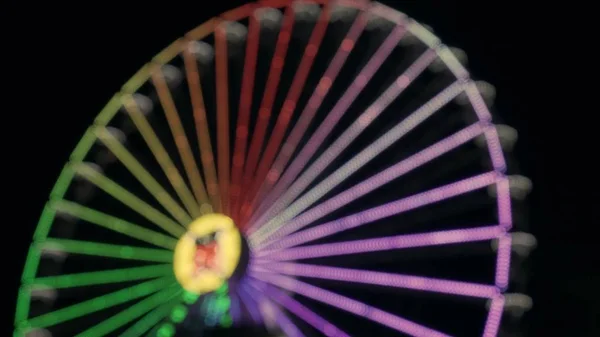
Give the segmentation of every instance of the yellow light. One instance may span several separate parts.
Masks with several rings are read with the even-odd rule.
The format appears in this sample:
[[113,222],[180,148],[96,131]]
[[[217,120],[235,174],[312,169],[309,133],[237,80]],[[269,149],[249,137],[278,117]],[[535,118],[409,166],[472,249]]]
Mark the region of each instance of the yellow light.
[[[212,213],[200,217],[191,223],[188,228],[188,232],[180,238],[175,248],[174,259],[174,272],[176,278],[183,288],[192,293],[199,294],[213,291],[219,288],[234,272],[239,262],[241,253],[241,237],[232,219],[222,214]],[[198,271],[195,264],[196,244],[195,239],[216,232],[220,233],[216,237],[217,248],[215,260],[217,268]]]

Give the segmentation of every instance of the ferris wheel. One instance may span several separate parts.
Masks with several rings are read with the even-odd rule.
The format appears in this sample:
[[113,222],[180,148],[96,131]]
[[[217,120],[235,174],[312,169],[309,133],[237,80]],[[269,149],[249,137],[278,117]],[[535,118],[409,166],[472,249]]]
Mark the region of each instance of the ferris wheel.
[[15,316],[15,336],[159,336],[208,336],[222,330],[251,326],[265,334],[295,336],[495,336],[514,328],[510,323],[531,306],[531,299],[523,294],[523,278],[518,278],[521,263],[535,244],[534,236],[514,230],[532,182],[518,174],[510,152],[518,134],[491,115],[494,87],[469,76],[463,51],[444,45],[430,28],[381,3],[355,0],[317,1],[265,0],[238,7],[210,20],[178,39],[141,68],[106,105],[83,135],[56,182],[36,228],[24,268]]

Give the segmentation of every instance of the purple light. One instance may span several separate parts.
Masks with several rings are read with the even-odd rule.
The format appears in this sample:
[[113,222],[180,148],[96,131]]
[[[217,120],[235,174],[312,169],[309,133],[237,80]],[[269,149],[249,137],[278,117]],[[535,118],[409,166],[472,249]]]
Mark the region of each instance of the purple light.
[[488,149],[492,162],[493,167],[500,172],[506,172],[506,165],[498,135],[496,128],[490,128],[486,130],[485,135],[486,141],[488,145]]
[[502,295],[498,295],[497,297],[492,300],[485,325],[483,337],[495,337],[497,336],[502,316],[503,309],[505,300]]
[[[476,125],[485,136],[494,171],[412,196],[320,225],[312,229],[297,232],[310,224],[405,173],[452,149],[433,148],[439,145],[449,146],[446,139],[395,165],[397,169],[402,172],[392,178],[389,168],[303,213],[311,204],[305,205],[295,210],[296,214],[284,214],[284,224],[271,233],[262,233],[258,228],[271,220],[298,198],[314,179],[305,172],[295,181],[301,170],[314,154],[303,148],[299,157],[292,164],[251,218],[251,234],[257,232],[265,237],[258,240],[255,264],[250,268],[255,276],[282,287],[375,321],[414,336],[443,336],[444,334],[429,329],[356,301],[272,272],[278,272],[291,275],[371,284],[486,298],[492,299],[483,337],[497,336],[505,299],[498,293],[507,287],[510,260],[511,238],[505,233],[512,228],[511,202],[508,179],[504,175],[506,164],[496,129],[490,125],[491,115],[473,82],[465,85],[465,91],[480,121]],[[275,262],[319,257],[362,253],[366,252],[487,240],[498,239],[498,249],[495,286],[420,277],[332,267]],[[300,247],[295,246],[373,221],[478,189],[495,183],[497,189],[498,225],[469,229],[452,230]],[[309,170],[318,172],[325,168],[351,139],[326,151]],[[295,301],[281,291],[279,296],[274,288],[262,285],[261,289],[281,305],[284,298]],[[361,119],[365,124],[370,123],[376,116],[367,115]],[[362,86],[369,81],[358,79],[353,85]],[[397,83],[407,85],[411,81],[401,77]],[[404,173],[396,165],[404,164]],[[469,73],[452,69],[453,73]],[[425,150],[433,158],[425,158]]]
[[258,325],[262,324],[262,320],[257,303],[248,295],[244,288],[242,284],[238,289],[238,294],[241,301],[249,313],[254,323]]
[[496,277],[496,285],[504,291],[508,286],[509,280],[510,259],[512,247],[512,239],[510,234],[506,234],[498,239],[498,243],[497,254]]
[[[304,337],[304,335],[292,321],[285,314],[278,306],[273,305],[272,307],[274,311],[275,317],[276,322],[282,330],[287,336],[294,337]],[[244,284],[242,287],[252,298],[256,302],[260,302],[262,301],[272,303],[261,293],[260,295],[250,289],[247,289],[248,285]]]
[[500,225],[508,231],[512,228],[512,217],[511,202],[509,182],[508,178],[505,178],[498,181],[496,185],[497,204],[498,210],[498,218]]
[[474,228],[450,230],[418,234],[402,235],[388,237],[322,244],[284,249],[283,250],[265,251],[258,253],[256,257],[256,263],[261,263],[261,260],[269,260],[264,263],[271,263],[271,261],[284,261],[305,259],[363,253],[397,249],[401,249],[478,241],[491,240],[497,238],[504,232],[502,228],[497,226],[493,226]]
[[[488,110],[485,102],[479,93],[479,92],[475,83],[472,83],[466,91],[467,96],[469,99],[480,121],[491,121],[492,117]],[[497,138],[497,133],[496,136]]]
[[384,325],[393,329],[413,336],[426,337],[450,337],[447,335],[426,327],[358,301],[349,298],[308,284],[285,276],[270,274],[256,273],[254,271],[252,276],[262,280],[313,299],[320,302],[324,303]]
[[499,293],[499,289],[495,286],[456,281],[438,279],[418,276],[387,273],[353,269],[302,264],[292,263],[271,263],[262,265],[267,269],[288,275],[310,277],[324,279],[368,284],[440,293],[473,297],[486,298],[493,298]]
[[238,293],[239,291],[240,290],[236,289],[231,293],[230,297],[231,301],[231,307],[230,311],[233,323],[236,324],[240,322],[241,318],[241,311],[239,295]]
[[270,241],[274,241],[298,230],[326,215],[387,183],[456,148],[471,140],[483,132],[483,128],[480,123],[476,123],[434,144],[406,159],[371,177],[328,200],[314,207],[308,211],[295,218],[284,226],[280,227],[279,231],[273,234]]
[[[433,98],[395,126],[364,150],[359,153],[301,199],[297,201],[285,211],[277,215],[264,226],[260,231],[272,231],[274,226],[290,219],[299,213],[298,207],[302,210],[314,203],[322,195],[345,179],[396,141],[412,130],[444,106],[464,90],[464,81],[457,81],[440,92]],[[317,166],[322,159],[332,155],[329,151],[341,146],[343,149],[346,133],[344,133],[300,178],[291,187],[292,194],[299,193],[296,189],[298,183],[307,185],[327,166],[321,167]],[[361,119],[366,116],[375,118],[380,108],[376,102],[373,106],[377,108],[370,108],[359,118],[358,125],[362,124]],[[356,122],[346,131],[350,134],[356,132],[355,137],[363,130],[363,126],[356,127]],[[250,244],[254,246],[253,236],[259,234],[255,232],[250,238]],[[279,202],[287,203],[286,194]],[[371,114],[370,109],[378,110]],[[299,188],[301,192],[307,186]],[[300,207],[296,204],[305,204]],[[339,140],[342,144],[338,146]],[[354,136],[349,138],[354,139]]]
[[498,173],[494,172],[489,172],[476,176],[472,177],[450,184],[395,201],[338,219],[285,237],[269,246],[273,250],[286,248],[299,245],[303,243],[324,237],[371,222],[437,202],[482,188],[496,182],[498,178]]
[[327,336],[332,337],[350,337],[350,336],[312,311],[283,292],[273,287],[269,286],[263,282],[258,280],[254,281],[250,280],[249,282],[251,286],[260,291],[267,293],[269,297],[277,302],[291,312]]
[[[505,172],[506,168],[506,164],[499,139],[497,131],[495,128],[491,128],[486,131],[485,136],[492,162],[495,169],[500,172]],[[479,92],[475,83],[471,83],[466,90],[466,93],[480,121],[491,121],[492,119],[491,115],[484,101]]]

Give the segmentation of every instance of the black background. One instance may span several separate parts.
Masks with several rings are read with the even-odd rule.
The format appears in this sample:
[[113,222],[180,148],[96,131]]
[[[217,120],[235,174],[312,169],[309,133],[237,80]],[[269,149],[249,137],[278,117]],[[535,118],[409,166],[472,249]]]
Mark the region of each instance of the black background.
[[[593,152],[586,151],[587,143],[576,109],[564,109],[557,104],[577,86],[560,78],[572,68],[557,54],[574,47],[565,42],[569,33],[557,23],[556,17],[529,3],[496,1],[382,1],[435,28],[436,34],[447,44],[464,49],[469,57],[469,68],[474,75],[495,85],[497,90],[496,109],[507,123],[517,128],[520,137],[516,149],[523,173],[533,180],[534,188],[529,200],[531,208],[530,227],[540,244],[532,256],[533,261],[530,294],[534,300],[534,308],[523,322],[530,336],[598,336],[591,331],[598,325],[599,310],[597,305],[600,265],[592,262],[598,243],[594,236],[582,234],[581,230],[600,224],[598,216],[584,220],[585,201],[597,195],[583,169],[595,165]],[[4,65],[9,74],[16,71],[15,81],[5,79],[4,102],[2,129],[6,152],[2,160],[8,183],[17,188],[5,196],[10,199],[2,210],[9,215],[2,236],[7,251],[4,255],[10,267],[6,272],[11,283],[6,289],[10,296],[5,299],[9,309],[5,317],[11,322],[19,279],[30,239],[42,208],[59,172],[85,129],[108,100],[137,69],[168,44],[205,20],[243,1],[197,1],[195,6],[182,2],[148,2],[136,4],[76,2],[62,5],[46,4],[19,9],[11,20],[12,8],[2,15],[15,24],[8,30],[9,40],[19,52],[6,54],[16,59]]]

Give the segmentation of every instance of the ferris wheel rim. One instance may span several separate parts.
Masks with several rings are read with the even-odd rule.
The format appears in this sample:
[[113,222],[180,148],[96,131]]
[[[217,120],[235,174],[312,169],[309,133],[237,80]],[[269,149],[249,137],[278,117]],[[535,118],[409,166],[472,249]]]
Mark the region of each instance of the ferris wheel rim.
[[[68,159],[68,163],[60,173],[49,195],[49,200],[44,207],[33,236],[33,242],[28,252],[21,281],[24,286],[33,279],[31,275],[38,267],[40,256],[35,244],[46,240],[55,215],[49,204],[54,200],[61,199],[70,185],[75,174],[69,164],[81,162],[97,139],[92,127],[106,127],[123,105],[123,100],[138,90],[140,86],[151,78],[154,67],[166,64],[182,52],[190,42],[199,40],[213,33],[220,23],[227,21],[237,21],[251,15],[252,11],[259,7],[284,7],[296,1],[290,0],[266,0],[252,3],[233,9],[205,22],[189,32],[156,55],[127,81],[119,92],[113,96],[96,117],[93,124],[85,132]],[[492,300],[486,324],[486,331],[492,331],[496,325],[497,317],[502,309],[503,297],[501,293],[506,289],[510,254],[510,236],[508,232],[512,227],[510,199],[507,177],[504,175],[506,168],[498,134],[492,125],[489,132],[485,134],[488,152],[492,157],[494,170],[500,178],[497,183],[498,197],[510,205],[503,207],[504,212],[500,217],[500,225],[504,230],[504,235],[499,236],[499,247],[497,255],[499,260],[495,278],[500,292]],[[388,7],[375,2],[344,0],[338,0],[341,5],[354,6],[358,9],[372,11],[382,16],[387,13],[398,24],[406,24],[407,29],[427,45],[435,50],[437,55],[459,80],[467,80],[470,76],[465,68],[447,46],[443,45],[439,39],[420,24],[410,19],[405,22],[397,21],[405,15],[398,16],[396,10],[386,11]],[[491,123],[491,115],[475,83],[469,79],[468,84],[470,92],[468,96],[470,104],[476,111],[481,121],[486,118],[485,123]],[[20,291],[15,318],[15,325],[20,321],[19,317],[23,315],[24,306],[21,302],[28,301],[26,291]],[[327,0],[317,0],[316,3],[325,4]],[[484,336],[491,336],[491,333],[484,333]]]

